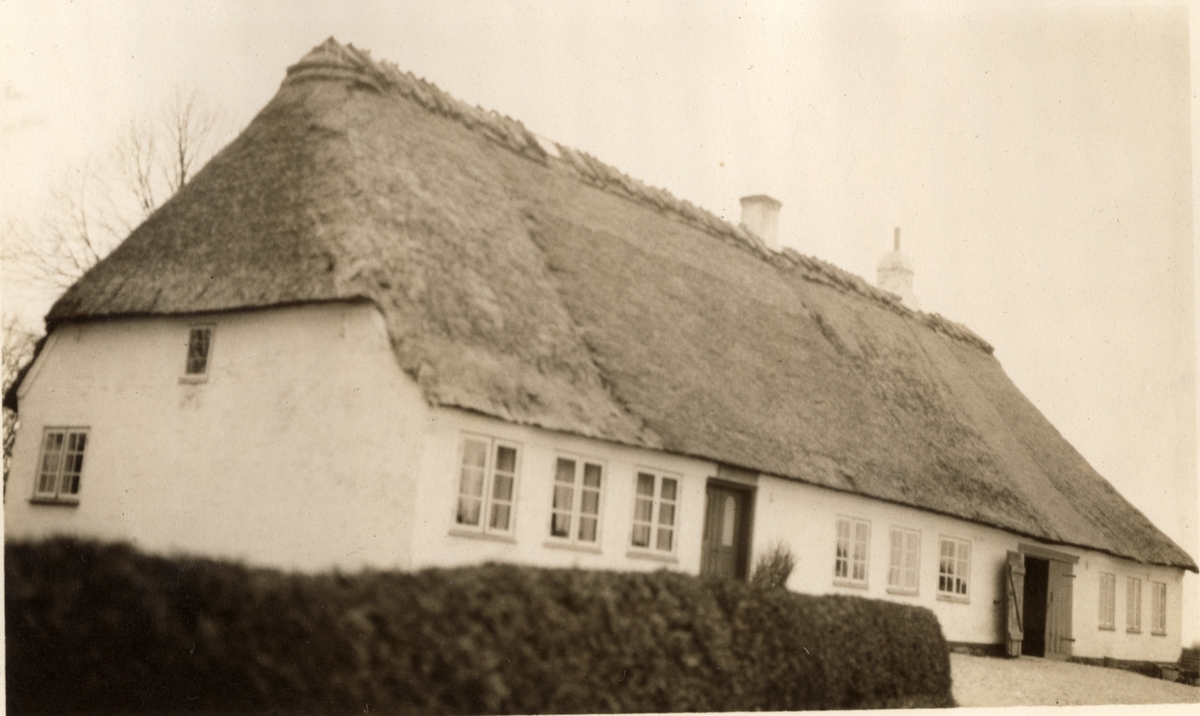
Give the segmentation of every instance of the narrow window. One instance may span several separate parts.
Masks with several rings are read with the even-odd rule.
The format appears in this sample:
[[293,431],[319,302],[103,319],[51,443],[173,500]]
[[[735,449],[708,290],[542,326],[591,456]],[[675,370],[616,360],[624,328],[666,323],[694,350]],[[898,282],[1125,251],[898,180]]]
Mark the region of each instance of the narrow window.
[[1115,630],[1115,574],[1101,573],[1100,578],[1099,613],[1099,629]]
[[84,456],[87,440],[87,428],[46,428],[38,464],[38,471],[34,495],[35,501],[47,501],[75,504],[79,493]]
[[835,556],[835,581],[855,586],[866,586],[867,582],[870,526],[868,521],[842,517],[837,518],[837,540]]
[[959,599],[965,599],[968,595],[970,553],[970,543],[965,540],[947,537],[941,537],[940,541],[939,562],[939,581],[938,590],[939,594]]
[[1127,578],[1127,595],[1126,604],[1127,608],[1126,619],[1126,631],[1132,633],[1137,633],[1141,631],[1141,580],[1136,578]]
[[1154,635],[1166,635],[1166,583],[1151,582],[1152,598],[1151,628]]
[[513,508],[518,455],[518,447],[488,437],[464,436],[462,444],[462,457],[460,471],[460,483],[456,514],[456,525],[486,533],[511,533],[513,525]]
[[669,553],[674,551],[675,544],[676,512],[678,501],[678,479],[648,472],[639,472],[637,476],[633,525],[631,543],[633,547]]
[[890,529],[890,557],[888,577],[888,587],[890,592],[915,594],[918,592],[919,574],[920,533],[915,530],[896,527]]
[[552,503],[552,513],[550,531],[551,536],[579,543],[594,544],[598,542],[599,530],[600,500],[603,470],[601,464],[559,456],[556,466]]
[[192,326],[189,331],[189,335],[185,373],[190,377],[206,376],[213,329],[213,326]]

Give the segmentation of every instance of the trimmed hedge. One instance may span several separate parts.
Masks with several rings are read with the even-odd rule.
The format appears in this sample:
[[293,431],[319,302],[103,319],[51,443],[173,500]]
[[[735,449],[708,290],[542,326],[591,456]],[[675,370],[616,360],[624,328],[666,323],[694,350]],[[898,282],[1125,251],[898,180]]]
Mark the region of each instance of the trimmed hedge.
[[403,573],[296,575],[201,559],[168,559],[144,555],[127,546],[57,539],[45,542],[5,544],[8,713],[118,712],[380,712],[461,713],[774,710],[951,706],[948,650],[935,617],[928,610],[855,597],[809,596],[662,571],[647,574],[545,569],[500,565]]

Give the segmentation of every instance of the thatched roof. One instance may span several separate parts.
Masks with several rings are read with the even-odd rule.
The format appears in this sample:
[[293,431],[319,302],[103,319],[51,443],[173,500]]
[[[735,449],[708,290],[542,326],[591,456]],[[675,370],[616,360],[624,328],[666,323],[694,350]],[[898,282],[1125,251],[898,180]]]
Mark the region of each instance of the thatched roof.
[[186,314],[337,300],[370,300],[382,310],[399,366],[417,381],[431,404],[461,408],[519,423],[711,460],[941,513],[1057,543],[1087,547],[1141,561],[1197,569],[1193,560],[1116,492],[1011,383],[983,340],[944,318],[908,310],[893,296],[840,269],[789,250],[775,255],[745,231],[579,152],[537,138],[516,121],[466,105],[427,83],[331,39],[290,69],[277,95],[234,142],[53,306],[48,325],[122,315]]

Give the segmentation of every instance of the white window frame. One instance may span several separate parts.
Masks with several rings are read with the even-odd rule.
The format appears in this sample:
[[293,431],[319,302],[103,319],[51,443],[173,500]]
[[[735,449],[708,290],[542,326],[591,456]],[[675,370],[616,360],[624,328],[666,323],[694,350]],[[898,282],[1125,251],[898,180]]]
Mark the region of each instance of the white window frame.
[[917,595],[919,591],[920,567],[920,550],[921,534],[918,530],[892,525],[889,531],[889,554],[888,593]]
[[[213,350],[215,335],[215,323],[196,323],[188,326],[187,338],[185,352],[185,363],[183,373],[180,378],[180,382],[191,383],[207,382],[212,362]],[[192,346],[192,338],[195,331],[207,331],[207,343],[205,347],[203,371],[191,372]]]
[[[454,509],[451,517],[452,533],[471,536],[490,536],[510,539],[515,533],[517,513],[517,501],[523,449],[520,443],[482,434],[462,433],[457,464],[459,477],[454,498]],[[468,441],[487,445],[480,492],[478,496],[465,493],[467,470],[476,466],[465,464]],[[500,449],[510,449],[515,452],[512,473],[497,469],[497,455]],[[479,500],[478,522],[474,524],[463,521],[463,500]],[[512,479],[509,499],[505,500],[496,496],[495,491],[497,476]],[[493,527],[493,507],[508,507],[508,521],[505,527]]]
[[[861,519],[840,515],[836,517],[834,580],[835,585],[864,588],[868,587],[870,546],[870,521]],[[865,530],[865,540],[860,538]]]
[[[31,501],[41,503],[71,505],[78,505],[83,482],[82,478],[87,447],[90,440],[90,429],[85,426],[45,426],[34,476],[33,493]],[[55,448],[53,454],[47,454],[53,436],[60,436],[61,440]],[[70,477],[72,490],[64,491],[64,484]],[[46,488],[42,487],[46,477],[53,482]],[[75,463],[73,469],[68,471],[68,459]],[[48,469],[47,460],[54,458],[53,466]],[[82,441],[82,447],[78,447],[78,441]]]
[[1166,595],[1167,597],[1166,583],[1150,581],[1151,589],[1152,605],[1151,618],[1151,635],[1166,636]]
[[[633,556],[651,555],[672,557],[676,554],[679,541],[679,521],[683,480],[679,475],[648,468],[635,468],[634,473],[634,499],[629,546],[629,554]],[[648,476],[653,479],[652,488],[653,492],[649,495],[639,492],[642,476]],[[649,519],[639,519],[639,511],[647,501],[651,504]],[[674,500],[667,499],[665,495],[665,485],[668,480],[674,483]],[[660,547],[664,531],[668,532],[670,543],[669,550]],[[641,528],[645,530],[647,544],[643,545],[637,544]],[[669,507],[670,522],[662,523],[664,507]]]
[[1104,630],[1115,630],[1116,574],[1101,572],[1099,580],[1099,605],[1098,628]]
[[1141,633],[1141,579],[1134,577],[1128,577],[1126,591],[1126,633]]
[[[939,540],[938,599],[956,601],[969,601],[970,593],[970,566],[972,546],[969,540],[940,534]],[[946,554],[946,545],[952,546],[952,554]]]
[[[606,463],[600,460],[570,453],[557,453],[554,462],[551,492],[551,512],[548,527],[549,540],[554,544],[569,545],[599,549],[602,536],[605,486],[608,480]],[[571,483],[560,482],[559,466],[563,460],[574,463]],[[582,510],[586,493],[594,493],[596,497],[596,512],[590,515]],[[584,519],[595,519],[594,538],[590,540],[584,538],[581,534]],[[599,471],[599,485],[595,487],[586,485],[587,467],[596,467]],[[554,533],[560,516],[565,516],[567,522],[566,535]],[[565,508],[558,502],[565,489],[570,489],[569,504]]]

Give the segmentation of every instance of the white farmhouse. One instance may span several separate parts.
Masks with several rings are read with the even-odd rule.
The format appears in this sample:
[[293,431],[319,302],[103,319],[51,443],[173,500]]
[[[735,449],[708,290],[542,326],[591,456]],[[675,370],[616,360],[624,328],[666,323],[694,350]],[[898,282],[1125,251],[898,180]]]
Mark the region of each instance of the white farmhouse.
[[1180,652],[1181,577],[1197,564],[1099,476],[1007,378],[988,344],[958,324],[907,308],[898,298],[824,262],[772,246],[773,199],[748,196],[748,232],[581,153],[535,137],[516,121],[466,105],[424,82],[330,39],[290,69],[277,95],[232,144],[58,301],[47,316],[48,338],[6,402],[22,415],[5,509],[8,539],[65,533],[130,541],[147,550],[215,555],[288,568],[414,568],[498,560],[548,566],[630,570],[669,569],[744,579],[758,555],[782,543],[799,559],[789,587],[809,593],[848,593],[921,605],[935,611],[950,642],[1012,652],[1174,661]]

